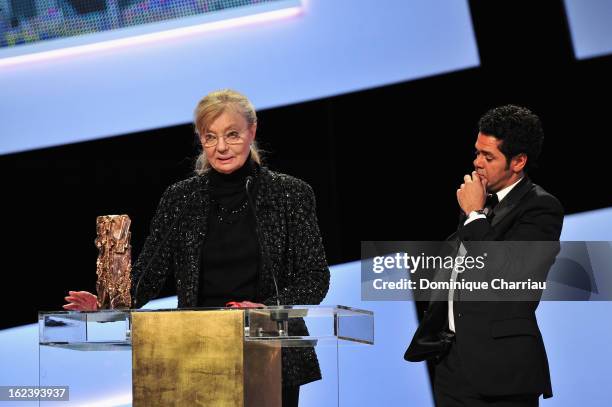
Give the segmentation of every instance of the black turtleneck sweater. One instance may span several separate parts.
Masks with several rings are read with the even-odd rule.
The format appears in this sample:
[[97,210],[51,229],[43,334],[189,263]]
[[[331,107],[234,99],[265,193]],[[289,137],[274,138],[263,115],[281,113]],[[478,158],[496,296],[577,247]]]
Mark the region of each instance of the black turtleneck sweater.
[[[230,174],[223,174],[210,169],[210,190],[211,208],[208,219],[208,232],[202,248],[198,305],[202,307],[223,307],[229,301],[255,300],[260,254],[256,230],[255,218],[249,203],[246,191],[246,179],[256,171],[256,164],[249,159],[244,166]],[[254,196],[252,188],[250,192]]]

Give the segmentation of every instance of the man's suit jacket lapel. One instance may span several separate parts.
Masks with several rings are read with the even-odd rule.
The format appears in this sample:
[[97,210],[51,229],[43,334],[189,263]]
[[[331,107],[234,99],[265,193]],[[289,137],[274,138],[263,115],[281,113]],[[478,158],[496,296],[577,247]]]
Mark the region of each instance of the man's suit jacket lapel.
[[500,223],[503,218],[507,215],[518,205],[525,194],[532,188],[533,184],[527,176],[524,177],[493,210],[493,218],[491,224],[493,227]]

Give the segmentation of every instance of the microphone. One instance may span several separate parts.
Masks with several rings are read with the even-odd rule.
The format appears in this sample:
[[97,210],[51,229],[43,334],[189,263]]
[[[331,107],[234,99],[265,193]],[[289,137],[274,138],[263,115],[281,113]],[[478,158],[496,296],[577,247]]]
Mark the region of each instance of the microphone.
[[[261,251],[263,255],[262,262],[263,266],[267,266],[269,262],[269,255],[266,247],[263,245],[261,232],[259,226],[259,220],[255,211],[253,200],[251,193],[251,185],[253,185],[254,180],[253,176],[246,176],[246,183],[245,187],[250,208],[253,215],[255,219],[255,224],[256,234],[258,239],[258,243]],[[272,267],[269,268],[272,274],[276,295],[277,306],[280,306],[279,292],[278,288],[277,279],[274,271]]]
[[201,191],[197,190],[191,193],[186,199],[185,202],[178,215],[172,223],[169,229],[166,233],[161,241],[157,246],[144,269],[140,274],[137,282],[134,294],[134,298],[135,302],[133,305],[135,306],[138,298],[139,287],[143,277],[149,270],[153,262],[157,257],[161,248],[165,245],[167,241],[173,233],[174,229],[178,222],[182,217],[192,196]]
[[[267,249],[263,243],[261,231],[259,227],[259,220],[255,210],[251,193],[251,187],[254,182],[254,176],[247,176],[245,186],[247,197],[251,211],[255,219],[255,224],[256,234],[261,253],[262,253],[262,269],[269,265],[270,259]],[[271,320],[277,321],[278,336],[287,336],[287,323],[289,315],[288,311],[280,310],[271,311],[270,316]],[[271,264],[269,268],[272,274],[276,297],[277,306],[280,308],[280,297],[276,274]]]

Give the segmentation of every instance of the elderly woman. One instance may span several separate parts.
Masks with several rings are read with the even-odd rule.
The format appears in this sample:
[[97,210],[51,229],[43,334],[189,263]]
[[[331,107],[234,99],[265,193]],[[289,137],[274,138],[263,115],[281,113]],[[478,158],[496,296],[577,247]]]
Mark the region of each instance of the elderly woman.
[[[261,158],[255,143],[257,120],[254,108],[246,97],[232,90],[221,90],[209,94],[200,101],[195,109],[194,122],[203,150],[196,163],[196,175],[171,186],[163,194],[143,249],[133,268],[132,298],[134,307],[140,307],[158,294],[170,271],[175,275],[179,307],[211,307],[289,304],[319,304],[327,293],[329,282],[329,273],[316,217],[314,193],[309,185],[294,177],[270,171],[261,165]],[[312,349],[288,349],[283,352],[283,405],[297,405],[299,385],[320,379],[319,364]],[[64,309],[95,310],[96,297],[90,293],[70,291]]]

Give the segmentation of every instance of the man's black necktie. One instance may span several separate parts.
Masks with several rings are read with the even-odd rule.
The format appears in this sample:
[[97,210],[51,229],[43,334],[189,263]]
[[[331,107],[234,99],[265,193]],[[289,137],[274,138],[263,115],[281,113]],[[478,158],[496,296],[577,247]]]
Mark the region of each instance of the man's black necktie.
[[492,193],[494,194],[489,194],[486,199],[485,206],[485,208],[487,219],[492,220],[493,216],[493,211],[499,202],[498,197],[496,193]]

